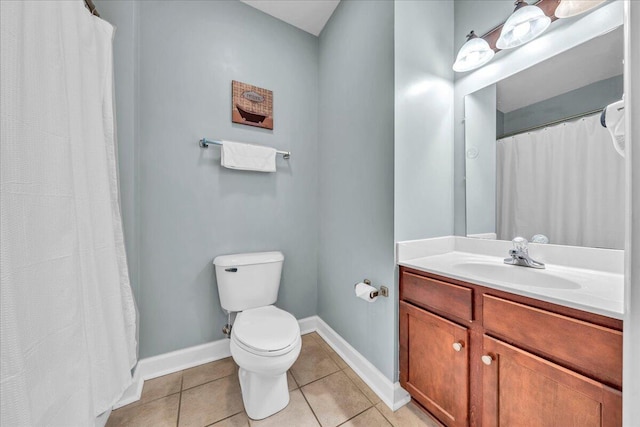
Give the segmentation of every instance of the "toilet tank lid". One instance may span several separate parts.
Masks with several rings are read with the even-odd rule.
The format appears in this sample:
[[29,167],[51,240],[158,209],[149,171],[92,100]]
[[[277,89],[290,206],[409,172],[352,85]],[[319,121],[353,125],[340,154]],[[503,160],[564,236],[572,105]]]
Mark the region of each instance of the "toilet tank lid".
[[262,264],[278,262],[282,262],[284,259],[284,255],[278,251],[273,251],[271,252],[264,252],[248,253],[224,255],[218,256],[213,260],[213,264],[217,266],[224,267],[241,266],[245,265]]

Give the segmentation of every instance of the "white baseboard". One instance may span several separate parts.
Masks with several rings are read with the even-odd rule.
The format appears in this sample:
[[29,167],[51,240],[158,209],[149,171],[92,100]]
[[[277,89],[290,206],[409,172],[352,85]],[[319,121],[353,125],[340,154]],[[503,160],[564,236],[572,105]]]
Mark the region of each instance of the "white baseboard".
[[[113,409],[121,407],[134,402],[140,399],[144,381],[228,357],[230,356],[229,341],[227,338],[139,360],[135,370],[132,384],[125,392]],[[385,376],[372,364],[318,316],[313,316],[298,320],[302,334],[316,331],[345,361],[380,398],[388,407],[395,411],[410,401],[410,396],[398,383],[394,383]]]
[[317,316],[311,316],[306,318],[300,319],[298,321],[300,328],[301,334],[305,334],[313,332],[317,330],[317,325],[319,317]]
[[144,380],[140,376],[137,367],[141,361],[139,361],[135,368],[132,380],[132,384],[126,389],[118,402],[114,405],[112,409],[116,409],[134,402],[139,400],[141,397],[142,389],[144,384]]
[[317,332],[356,373],[380,398],[391,410],[395,411],[410,402],[411,398],[409,394],[401,387],[399,383],[394,383],[383,374],[369,361],[320,318],[316,316],[317,318]]

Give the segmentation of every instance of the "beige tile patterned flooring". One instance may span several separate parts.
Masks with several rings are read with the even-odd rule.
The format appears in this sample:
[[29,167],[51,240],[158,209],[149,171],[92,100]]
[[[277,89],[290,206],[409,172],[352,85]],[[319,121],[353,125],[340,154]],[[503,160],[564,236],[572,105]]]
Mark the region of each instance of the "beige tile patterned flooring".
[[436,427],[441,426],[412,403],[395,412],[391,411],[376,395],[318,334],[312,333],[302,336],[303,343],[300,355],[288,374],[290,393],[290,403],[284,410],[261,421],[250,420],[244,411],[237,373],[237,367],[231,357],[225,359],[146,381],[139,401],[113,411],[106,427],[132,426],[137,427],[153,426],[192,427],[214,426],[219,427],[260,426],[297,427],[315,426],[330,427],[338,426],[359,427],[393,426],[400,427]]

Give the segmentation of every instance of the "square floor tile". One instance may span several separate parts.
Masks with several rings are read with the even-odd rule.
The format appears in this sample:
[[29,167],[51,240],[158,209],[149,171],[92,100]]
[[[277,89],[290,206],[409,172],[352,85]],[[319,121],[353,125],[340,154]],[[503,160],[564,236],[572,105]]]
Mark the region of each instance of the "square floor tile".
[[260,427],[277,427],[284,426],[307,427],[318,427],[319,425],[317,420],[302,394],[300,390],[295,390],[290,393],[290,401],[287,407],[281,411],[269,417],[262,420],[250,420],[250,425]]
[[315,414],[323,427],[334,427],[348,420],[363,411],[371,407],[373,405],[350,379],[346,375],[342,370],[305,386],[301,389]]
[[419,408],[412,402],[393,412],[382,402],[375,406],[394,427],[441,427],[441,424],[434,420]]
[[183,383],[182,388],[184,390],[221,378],[232,375],[237,373],[237,366],[231,357],[198,366],[193,368],[187,369],[183,371]]
[[391,425],[380,413],[376,408],[371,408],[353,418],[340,426],[342,427],[391,427]]
[[177,421],[180,398],[180,394],[174,394],[167,397],[157,399],[147,403],[134,406],[127,406],[113,411],[110,416],[106,425],[108,427],[142,426],[167,427],[175,427]]
[[180,392],[182,380],[182,371],[155,378],[146,381],[145,379],[140,401],[143,402],[147,402],[161,397],[165,397],[175,393]]
[[309,344],[303,347],[298,358],[290,370],[299,386],[301,386],[331,374],[340,370],[336,363],[330,357],[320,346],[314,339]]
[[337,364],[340,369],[344,369],[349,367],[349,366],[336,352],[331,349],[328,353],[332,360]]
[[328,352],[332,352],[333,350],[329,344],[318,334],[314,332],[315,333],[309,334],[313,337],[312,338],[316,340],[323,349]]
[[343,370],[347,376],[351,379],[360,390],[372,403],[372,404],[376,404],[380,402],[380,398],[378,396],[351,368],[347,367],[347,368]]
[[323,338],[316,334],[314,338],[315,338],[321,347],[328,353],[331,358],[338,366],[341,369],[348,367],[347,363],[343,360]]
[[237,375],[232,375],[192,388],[183,391],[180,409],[179,426],[192,427],[203,427],[244,411],[239,381]]
[[301,336],[302,342],[302,349],[308,349],[314,347],[321,347],[322,338],[316,333],[314,332],[312,333],[306,334]]

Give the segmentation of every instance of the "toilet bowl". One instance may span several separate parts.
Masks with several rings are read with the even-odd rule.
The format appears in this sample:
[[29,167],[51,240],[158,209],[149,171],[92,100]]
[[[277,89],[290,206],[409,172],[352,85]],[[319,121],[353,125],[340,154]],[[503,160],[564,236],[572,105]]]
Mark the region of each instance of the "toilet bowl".
[[239,377],[244,405],[248,416],[255,420],[263,419],[285,408],[289,402],[289,390],[286,373],[296,360],[300,352],[301,342],[299,326],[294,316],[274,306],[266,306],[245,311],[238,314],[232,330],[230,349],[233,358],[240,368]]
[[222,308],[229,313],[238,312],[231,330],[230,347],[232,357],[239,367],[239,377],[245,410],[248,416],[255,420],[263,419],[285,408],[289,402],[289,390],[287,382],[287,371],[296,361],[301,349],[301,337],[298,323],[293,315],[273,305],[277,299],[284,256],[281,252],[273,252],[251,253],[219,256],[214,259],[217,283]]

